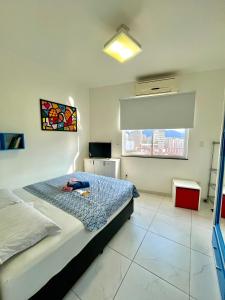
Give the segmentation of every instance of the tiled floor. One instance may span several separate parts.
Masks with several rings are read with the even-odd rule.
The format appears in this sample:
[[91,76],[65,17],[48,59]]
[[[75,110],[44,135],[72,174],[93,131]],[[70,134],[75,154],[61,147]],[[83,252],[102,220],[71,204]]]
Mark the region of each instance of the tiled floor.
[[120,230],[104,250],[103,254],[98,257],[63,300],[177,300],[220,300],[220,296],[215,269],[213,254],[211,246],[212,214],[208,204],[203,203],[199,212],[176,208],[174,207],[170,198],[142,193],[140,198],[135,199],[135,211],[130,219]]

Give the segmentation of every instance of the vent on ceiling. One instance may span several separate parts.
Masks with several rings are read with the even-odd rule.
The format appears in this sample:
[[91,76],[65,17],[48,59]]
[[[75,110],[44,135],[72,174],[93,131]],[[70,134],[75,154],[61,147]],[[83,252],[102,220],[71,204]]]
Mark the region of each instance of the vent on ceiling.
[[178,91],[177,84],[177,77],[173,76],[174,77],[168,77],[153,79],[137,81],[136,84],[135,90],[136,92],[136,96],[146,95],[157,94],[165,93],[176,92]]

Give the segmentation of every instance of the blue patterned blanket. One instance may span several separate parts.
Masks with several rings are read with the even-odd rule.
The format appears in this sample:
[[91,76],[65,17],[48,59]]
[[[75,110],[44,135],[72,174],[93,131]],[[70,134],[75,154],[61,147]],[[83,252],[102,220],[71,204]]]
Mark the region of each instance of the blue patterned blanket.
[[[128,200],[134,197],[138,197],[139,195],[137,190],[131,182],[125,180],[115,179],[114,178],[96,175],[84,172],[75,172],[75,173],[50,180],[34,184],[24,187],[25,190],[42,199],[54,205],[79,219],[89,231],[93,231],[99,229],[107,223],[107,219]],[[77,191],[67,192],[62,191],[62,188],[72,176],[81,181],[89,181],[90,187],[86,189],[90,191],[90,195],[86,197],[80,195]]]

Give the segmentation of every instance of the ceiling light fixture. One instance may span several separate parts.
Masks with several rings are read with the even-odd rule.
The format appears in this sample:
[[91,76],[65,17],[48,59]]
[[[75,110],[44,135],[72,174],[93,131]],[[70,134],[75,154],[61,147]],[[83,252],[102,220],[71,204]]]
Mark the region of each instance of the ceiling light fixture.
[[130,36],[128,32],[129,28],[125,25],[123,24],[117,29],[117,33],[104,45],[103,52],[117,60],[121,63],[122,63],[132,58],[138,54],[142,51],[141,46],[134,38]]

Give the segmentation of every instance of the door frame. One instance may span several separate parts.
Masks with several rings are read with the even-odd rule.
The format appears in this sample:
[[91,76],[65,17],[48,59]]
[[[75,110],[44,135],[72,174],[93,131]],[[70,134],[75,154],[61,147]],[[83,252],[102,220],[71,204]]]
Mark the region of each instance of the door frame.
[[219,168],[218,173],[216,193],[214,211],[215,209],[214,218],[212,244],[215,256],[216,268],[218,279],[222,300],[225,300],[225,245],[220,225],[221,213],[221,207],[223,195],[223,181],[224,177],[225,157],[225,118],[224,116],[223,123],[221,137],[219,160]]

